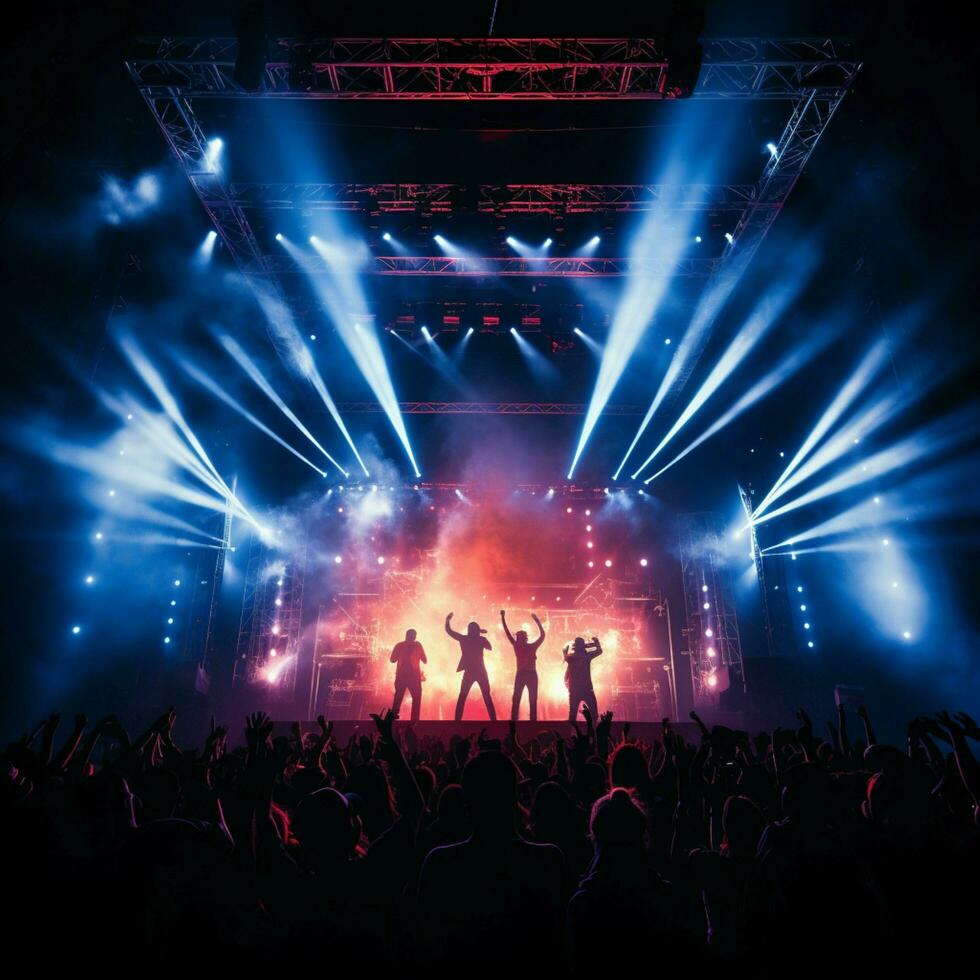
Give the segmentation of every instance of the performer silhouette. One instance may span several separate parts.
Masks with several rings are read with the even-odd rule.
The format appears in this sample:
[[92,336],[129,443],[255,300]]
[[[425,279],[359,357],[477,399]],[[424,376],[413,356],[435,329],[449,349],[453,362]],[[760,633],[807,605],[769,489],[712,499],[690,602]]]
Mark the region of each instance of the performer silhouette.
[[581,637],[576,637],[570,649],[567,644],[563,650],[563,656],[566,666],[565,681],[569,691],[569,722],[575,722],[580,705],[584,702],[591,710],[593,718],[599,718],[596,698],[591,679],[591,662],[603,653],[599,640],[594,636],[589,644]]
[[545,637],[545,632],[537,615],[532,613],[532,618],[538,628],[539,636],[531,643],[525,630],[519,630],[515,636],[511,634],[506,622],[505,610],[500,610],[501,619],[506,636],[513,647],[517,663],[512,702],[511,720],[517,721],[524,688],[528,691],[531,722],[537,721],[537,702],[538,680],[536,669],[536,653]]
[[421,667],[427,660],[422,644],[417,641],[417,632],[413,628],[406,631],[405,639],[394,646],[389,662],[397,664],[394,687],[395,691],[392,711],[398,713],[406,690],[410,693],[412,700],[411,721],[418,721],[420,717],[421,697],[421,688],[424,677]]
[[448,635],[459,642],[461,650],[461,657],[456,671],[463,673],[460,692],[455,711],[455,721],[461,721],[465,704],[471,687],[475,683],[479,686],[491,721],[496,721],[496,714],[489,687],[489,681],[483,657],[484,650],[492,649],[491,643],[485,637],[486,630],[481,629],[475,621],[469,622],[466,635],[453,630],[450,625],[453,615],[451,611],[445,619],[445,629]]

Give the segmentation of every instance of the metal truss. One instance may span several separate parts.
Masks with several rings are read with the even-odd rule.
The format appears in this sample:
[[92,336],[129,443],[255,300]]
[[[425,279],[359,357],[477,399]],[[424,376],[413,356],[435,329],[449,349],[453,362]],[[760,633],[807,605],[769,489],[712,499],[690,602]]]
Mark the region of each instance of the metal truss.
[[[648,39],[404,39],[368,38],[311,40],[283,39],[272,42],[258,90],[246,91],[233,80],[237,42],[219,38],[166,38],[141,42],[126,66],[233,259],[264,305],[271,342],[285,361],[289,353],[282,338],[289,333],[274,318],[290,315],[279,275],[297,270],[285,255],[265,256],[248,221],[247,210],[252,206],[312,208],[345,202],[367,185],[280,185],[232,185],[209,157],[208,141],[192,108],[197,99],[299,98],[304,99],[427,99],[602,100],[663,99],[678,94],[667,86],[668,62],[656,41]],[[788,104],[790,117],[756,185],[705,190],[649,188],[617,190],[614,185],[540,185],[508,188],[502,203],[518,212],[564,208],[639,210],[667,199],[718,207],[744,199],[730,242],[719,259],[683,260],[677,268],[648,269],[617,258],[530,259],[378,256],[370,268],[380,275],[505,276],[616,276],[657,273],[725,278],[733,287],[766,236],[861,66],[852,41],[805,38],[702,38],[702,67],[692,99],[775,100]],[[392,211],[419,204],[404,188],[421,186],[389,184],[377,200],[390,201]],[[712,330],[701,331],[701,347],[691,352],[673,390],[680,391],[694,370]],[[452,201],[455,193],[449,184],[420,193],[432,203]],[[477,190],[477,210],[500,210],[491,187]]]
[[[515,415],[580,416],[586,413],[587,405],[578,403],[504,402],[402,402],[398,405],[401,414],[431,415],[438,414],[502,414]],[[347,402],[338,404],[338,410],[343,414],[379,413],[385,411],[378,402]],[[628,405],[607,405],[602,414],[610,416],[638,416],[643,414],[643,407]]]
[[[482,277],[617,277],[635,274],[694,277],[708,277],[722,273],[721,258],[685,258],[676,262],[650,263],[637,263],[627,258],[492,256],[488,257],[428,256],[373,256],[367,260],[366,271],[374,275]],[[269,254],[262,260],[260,273],[330,275],[330,268],[326,260],[318,254],[304,256],[302,267],[289,253]]]
[[[233,206],[243,209],[364,212],[371,214],[446,214],[469,209],[483,214],[569,214],[649,212],[655,210],[682,211],[744,211],[747,206],[778,207],[777,202],[756,202],[756,184],[702,184],[680,185],[635,184],[486,184],[473,186],[444,183],[341,183],[231,182],[227,192]],[[221,198],[213,203],[218,207],[226,201]]]
[[233,684],[264,684],[270,700],[291,700],[294,694],[302,635],[303,596],[307,554],[305,545],[294,555],[284,559],[278,557],[260,539],[258,535],[253,535],[250,545],[232,676]]
[[[188,98],[264,98],[458,100],[663,100],[680,94],[668,84],[669,59],[654,39],[508,38],[382,38],[278,39],[270,42],[258,90],[246,91],[233,80],[238,43],[232,38],[178,37],[141,41],[127,65],[141,89],[181,91]],[[765,39],[756,38],[702,39],[702,73],[692,97],[706,99],[796,99],[810,90],[846,90],[860,66],[852,42],[821,38]]]
[[731,577],[715,516],[711,514],[684,514],[678,518],[679,546],[687,625],[684,631],[690,663],[693,695],[696,706],[717,704],[718,696],[729,688],[744,690],[744,674],[741,647]]

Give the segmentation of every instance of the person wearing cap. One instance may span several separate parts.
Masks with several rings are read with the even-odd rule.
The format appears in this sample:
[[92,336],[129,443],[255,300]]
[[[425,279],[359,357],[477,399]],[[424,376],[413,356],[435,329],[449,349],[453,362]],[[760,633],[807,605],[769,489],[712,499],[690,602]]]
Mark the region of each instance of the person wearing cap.
[[462,720],[463,712],[470,690],[475,682],[479,687],[491,721],[496,721],[496,713],[490,691],[489,681],[484,660],[484,651],[492,649],[491,642],[485,637],[486,631],[475,621],[469,622],[466,635],[453,630],[450,623],[454,615],[451,611],[446,617],[445,626],[446,633],[460,644],[461,656],[456,672],[462,672],[461,688],[455,711],[455,721]]

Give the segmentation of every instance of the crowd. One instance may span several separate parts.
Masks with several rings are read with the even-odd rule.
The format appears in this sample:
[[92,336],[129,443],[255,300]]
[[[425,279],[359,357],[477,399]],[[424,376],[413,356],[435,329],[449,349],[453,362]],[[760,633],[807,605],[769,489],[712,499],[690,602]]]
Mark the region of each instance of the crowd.
[[480,975],[546,970],[581,976],[628,969],[750,968],[760,976],[912,966],[921,955],[938,967],[974,972],[980,768],[969,746],[980,728],[967,714],[915,718],[902,749],[880,743],[863,708],[859,738],[843,708],[821,736],[803,711],[797,728],[755,735],[700,723],[700,744],[685,742],[666,719],[652,743],[632,738],[630,725],[584,711],[584,721],[521,741],[513,724],[507,739],[423,737],[388,711],[365,732],[340,745],[322,716],[316,731],[273,737],[273,723],[261,712],[246,718],[244,745],[233,747],[227,728],[212,724],[203,746],[178,748],[172,709],[133,739],[113,715],[91,725],[80,715],[63,744],[55,742],[60,719],[54,714],[5,751],[2,784],[5,960],[11,965],[20,949],[37,965],[96,963],[101,972],[277,966]]

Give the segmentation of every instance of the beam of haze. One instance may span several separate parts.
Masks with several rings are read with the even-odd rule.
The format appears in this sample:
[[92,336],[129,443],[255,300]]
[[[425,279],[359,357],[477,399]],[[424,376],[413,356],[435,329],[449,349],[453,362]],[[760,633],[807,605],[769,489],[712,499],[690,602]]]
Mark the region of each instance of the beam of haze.
[[143,467],[134,466],[102,451],[61,440],[34,427],[8,428],[8,434],[14,437],[22,450],[45,459],[82,471],[111,483],[130,486],[153,495],[169,498],[224,514],[229,508],[259,530],[264,530],[235,496],[224,498],[212,496],[151,472]]
[[641,473],[684,426],[703,406],[739,366],[774,325],[785,310],[798,295],[807,281],[815,263],[811,262],[808,267],[797,269],[793,277],[760,301],[712,369],[697,392],[654,450],[632,475],[633,480]]
[[936,421],[887,448],[878,451],[863,460],[853,464],[832,478],[780,507],[767,512],[752,522],[756,526],[817,501],[868,482],[876,478],[914,464],[930,457],[942,454],[975,435],[979,412],[975,406],[968,406]]
[[877,374],[888,355],[888,344],[883,340],[878,340],[864,355],[851,375],[834,397],[795,455],[755,510],[753,516],[759,517],[777,496],[780,489],[801,463]]
[[291,367],[311,384],[336,424],[355,457],[365,476],[370,475],[339,411],[325,384],[308,347],[303,340],[290,312],[283,302],[270,292],[253,284],[253,291],[265,315],[268,325],[275,335],[279,344],[285,347]]
[[691,359],[694,352],[700,350],[707,332],[732,293],[737,282],[735,278],[727,278],[709,285],[706,291],[699,299],[691,320],[680,343],[677,347],[658,389],[627,451],[612,477],[618,479],[630,456],[683,369]]
[[323,477],[327,476],[327,471],[323,471],[250,412],[211,378],[188,361],[181,357],[177,357],[177,361],[184,370],[195,380],[224,403],[242,416],[258,429],[317,472]]
[[229,497],[233,496],[192,429],[186,421],[175,399],[167,387],[161,375],[145,356],[131,335],[123,333],[118,336],[118,344],[132,366],[160,403],[166,413],[180,430],[206,467],[219,482],[225,492]]
[[724,428],[745,411],[767,395],[808,362],[823,345],[822,341],[814,341],[805,347],[798,349],[789,355],[776,367],[744,393],[737,401],[704,432],[657,472],[645,480],[645,485],[650,483],[711,437]]
[[234,493],[220,477],[216,477],[187,446],[180,438],[169,417],[160,416],[148,411],[134,399],[128,395],[116,397],[100,387],[90,383],[89,387],[108,409],[116,414],[121,421],[143,437],[146,446],[158,452],[199,480],[207,487],[236,505],[247,519],[257,527],[257,523]]
[[219,341],[259,388],[318,450],[345,476],[350,475],[320,444],[308,429],[285,403],[271,385],[257,366],[232,337],[226,334],[218,334]]
[[374,326],[360,323],[357,317],[369,308],[359,282],[358,269],[367,256],[362,242],[360,249],[329,244],[314,235],[312,244],[331,272],[330,278],[318,274],[308,256],[285,238],[282,243],[308,275],[311,285],[323,302],[341,338],[386,414],[406,453],[416,477],[421,476],[412,448],[388,368]]
[[543,354],[539,351],[524,337],[515,328],[511,328],[511,333],[532,375],[538,380],[544,382],[554,381],[558,376],[556,369],[546,358]]
[[670,204],[666,201],[663,206],[647,214],[630,250],[630,258],[640,268],[655,261],[663,264],[664,271],[654,275],[636,274],[627,278],[624,294],[614,316],[602,356],[596,381],[573,458],[568,473],[568,479],[572,478],[574,471],[597,422],[625,368],[653,319],[672,279],[672,272],[688,245],[693,217],[689,214],[681,216],[680,222],[683,227],[675,229],[664,239],[665,211]]
[[980,508],[980,499],[973,492],[980,464],[974,455],[931,470],[902,483],[890,484],[887,491],[849,507],[840,513],[763,550],[765,552],[794,546],[798,543],[878,528],[883,525],[913,522],[973,514]]

